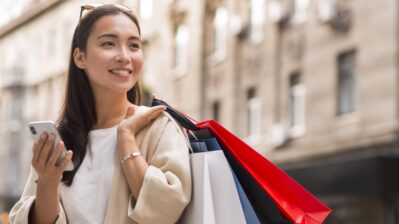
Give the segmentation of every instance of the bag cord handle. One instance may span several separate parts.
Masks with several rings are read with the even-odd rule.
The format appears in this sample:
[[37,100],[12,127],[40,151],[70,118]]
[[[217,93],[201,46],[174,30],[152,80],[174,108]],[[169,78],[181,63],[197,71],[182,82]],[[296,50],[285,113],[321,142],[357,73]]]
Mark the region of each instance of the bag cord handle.
[[193,119],[181,112],[177,110],[169,105],[164,101],[157,99],[153,99],[151,103],[152,108],[154,106],[162,105],[167,107],[166,112],[167,112],[182,126],[186,129],[192,131],[196,131],[200,129],[191,121],[195,121],[193,122],[198,123],[197,121]]

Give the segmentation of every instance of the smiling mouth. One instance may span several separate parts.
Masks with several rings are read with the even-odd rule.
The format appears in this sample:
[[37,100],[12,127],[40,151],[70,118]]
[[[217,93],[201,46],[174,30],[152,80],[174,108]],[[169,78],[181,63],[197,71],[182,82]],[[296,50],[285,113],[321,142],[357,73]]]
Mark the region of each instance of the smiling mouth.
[[115,75],[123,76],[127,76],[131,74],[133,72],[130,70],[114,69],[113,70],[109,70],[109,72]]

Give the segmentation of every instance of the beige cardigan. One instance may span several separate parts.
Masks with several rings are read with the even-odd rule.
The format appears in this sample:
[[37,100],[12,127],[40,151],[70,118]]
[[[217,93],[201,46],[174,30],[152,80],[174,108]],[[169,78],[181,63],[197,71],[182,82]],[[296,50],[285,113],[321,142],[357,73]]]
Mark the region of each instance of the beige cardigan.
[[[117,224],[121,223],[132,224],[139,223],[148,224],[176,223],[190,199],[191,195],[191,176],[189,160],[189,152],[185,138],[181,128],[165,111],[160,116],[144,128],[136,137],[140,149],[149,166],[145,174],[143,184],[138,197],[137,202],[132,196],[128,185],[120,165],[116,166],[106,215],[104,223],[108,223]],[[10,223],[28,223],[29,212],[35,199],[36,186],[35,182],[37,175],[33,168],[20,200],[15,204],[10,213]],[[63,224],[68,223],[66,214],[63,208],[61,197],[60,212],[56,223]]]

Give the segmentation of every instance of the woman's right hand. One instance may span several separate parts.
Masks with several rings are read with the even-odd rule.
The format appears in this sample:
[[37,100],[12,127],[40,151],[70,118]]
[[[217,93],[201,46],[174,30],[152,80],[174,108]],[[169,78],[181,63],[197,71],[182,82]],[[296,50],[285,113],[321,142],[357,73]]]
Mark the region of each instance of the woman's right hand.
[[33,150],[32,165],[36,171],[38,175],[38,181],[45,185],[49,187],[51,186],[58,187],[58,186],[62,179],[62,174],[70,161],[72,157],[72,151],[68,150],[67,154],[58,167],[56,164],[57,159],[64,148],[64,143],[61,141],[58,143],[54,151],[51,154],[51,148],[54,143],[55,139],[55,134],[46,135],[48,134],[42,134],[38,142],[34,143]]

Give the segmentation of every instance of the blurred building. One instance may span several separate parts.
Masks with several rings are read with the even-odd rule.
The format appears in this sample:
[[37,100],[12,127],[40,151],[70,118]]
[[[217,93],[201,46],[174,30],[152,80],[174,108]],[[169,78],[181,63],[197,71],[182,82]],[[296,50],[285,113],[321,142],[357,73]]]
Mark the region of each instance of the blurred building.
[[[395,172],[399,169],[398,148],[398,123],[399,119],[398,88],[399,61],[398,2],[394,0],[366,1],[334,0],[162,0],[105,1],[120,3],[134,8],[141,21],[145,64],[143,72],[143,83],[147,92],[156,92],[159,96],[198,120],[215,119],[281,167],[334,210],[326,223],[399,223],[399,179]],[[26,1],[20,15],[0,28],[0,141],[0,211],[7,211],[19,197],[29,172],[32,142],[25,126],[28,121],[56,119],[63,93],[64,76],[67,68],[69,49],[73,30],[78,21],[80,5],[95,1],[61,0]]]
[[8,210],[20,195],[29,174],[31,157],[32,141],[26,127],[26,122],[34,120],[54,120],[59,110],[63,94],[64,73],[67,67],[68,46],[72,36],[73,26],[77,21],[79,14],[79,8],[74,12],[62,9],[69,6],[61,1],[15,1],[21,13],[12,17],[13,18],[0,28],[0,117],[0,140],[1,144],[0,151],[0,211]]
[[[278,164],[293,177],[335,210],[326,223],[398,223],[399,206],[398,197],[399,182],[395,174],[398,167],[398,42],[398,1],[332,1],[286,0],[274,1],[252,0],[248,1],[208,1],[206,9],[205,39],[204,88],[204,115],[213,117],[245,139],[267,157]],[[219,23],[225,23],[224,32]]]

